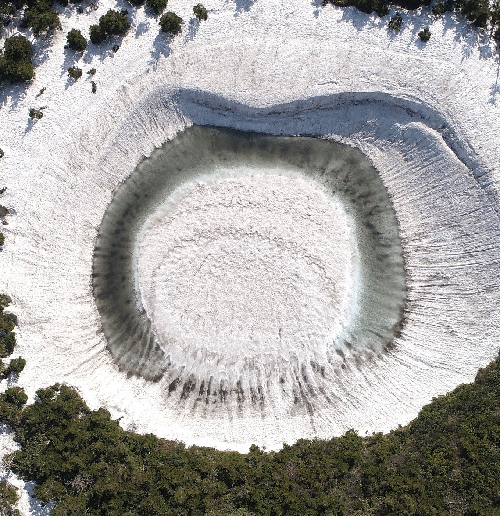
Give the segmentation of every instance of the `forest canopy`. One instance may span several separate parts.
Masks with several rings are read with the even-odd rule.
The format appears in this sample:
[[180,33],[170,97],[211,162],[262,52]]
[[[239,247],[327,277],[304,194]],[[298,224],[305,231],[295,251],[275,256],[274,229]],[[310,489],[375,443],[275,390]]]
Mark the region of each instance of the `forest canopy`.
[[57,501],[52,514],[133,515],[290,515],[442,515],[495,516],[500,512],[500,357],[479,372],[473,384],[460,386],[446,396],[441,396],[424,408],[413,422],[386,435],[378,434],[363,438],[351,430],[341,437],[328,440],[300,440],[294,445],[285,445],[281,451],[267,453],[253,445],[247,455],[194,446],[187,448],[182,443],[124,431],[105,409],[92,411],[72,388],[59,384],[37,391],[37,403],[26,406],[26,396],[22,389],[14,387],[0,395],[0,418],[11,426],[22,448],[9,458],[13,470],[25,479],[37,482],[34,493],[42,502]]

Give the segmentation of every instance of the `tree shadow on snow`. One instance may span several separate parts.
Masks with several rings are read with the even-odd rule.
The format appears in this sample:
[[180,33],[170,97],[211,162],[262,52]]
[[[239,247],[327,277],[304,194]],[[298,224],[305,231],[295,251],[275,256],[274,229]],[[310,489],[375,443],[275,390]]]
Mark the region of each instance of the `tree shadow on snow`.
[[500,57],[496,55],[497,67],[496,81],[490,86],[490,98],[488,102],[491,104],[496,105],[498,100],[500,97]]
[[173,40],[174,36],[169,35],[160,31],[153,42],[153,49],[150,53],[151,57],[151,62],[154,66],[159,61],[160,57],[168,57],[171,53],[171,48],[170,46]]
[[234,0],[234,2],[236,6],[236,11],[235,16],[237,16],[243,12],[248,12],[251,8],[255,2],[255,0]]
[[193,40],[200,26],[200,21],[196,18],[192,18],[189,22],[188,27],[185,38],[185,40]]
[[[375,13],[368,14],[358,10],[357,8],[350,6],[351,7],[340,8],[343,10],[341,21],[350,22],[355,29],[359,32],[367,28],[379,28],[387,24],[387,15],[381,18]],[[336,7],[328,4],[325,8]]]
[[32,83],[32,81],[25,81],[27,82],[17,84],[6,82],[0,83],[0,107],[6,106],[9,102],[12,108],[16,108],[20,102],[24,100],[27,94],[28,89]]
[[321,10],[325,8],[322,4],[322,0],[312,0],[310,4],[314,9],[313,13],[315,18],[318,18],[321,12]]
[[25,489],[29,496],[29,502],[30,514],[36,516],[50,516],[51,513],[55,506],[55,502],[49,502],[48,504],[44,505],[37,499],[34,496],[33,492],[36,485],[34,482],[25,482]]
[[150,21],[148,19],[147,21],[143,21],[139,23],[136,27],[134,36],[137,39],[148,31],[151,25]]

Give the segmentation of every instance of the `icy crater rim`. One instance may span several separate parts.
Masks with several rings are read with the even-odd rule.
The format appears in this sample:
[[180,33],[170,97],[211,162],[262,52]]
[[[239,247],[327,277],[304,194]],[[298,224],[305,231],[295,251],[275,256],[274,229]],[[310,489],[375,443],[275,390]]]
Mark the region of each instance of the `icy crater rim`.
[[350,306],[356,296],[354,281],[357,257],[354,223],[339,200],[309,178],[292,172],[239,167],[235,169],[223,169],[185,184],[173,192],[166,201],[146,222],[140,235],[137,252],[138,286],[142,302],[160,345],[174,361],[185,361],[187,355],[218,357],[230,364],[242,359],[259,360],[264,354],[268,363],[284,356],[304,355],[304,359],[313,357],[323,362],[327,360],[328,349],[349,323]]

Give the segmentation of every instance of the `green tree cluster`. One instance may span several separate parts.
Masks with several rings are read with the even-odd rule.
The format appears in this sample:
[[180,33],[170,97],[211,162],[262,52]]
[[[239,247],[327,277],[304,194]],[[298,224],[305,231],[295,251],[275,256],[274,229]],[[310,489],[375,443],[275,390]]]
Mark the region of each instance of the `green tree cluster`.
[[469,21],[473,23],[476,27],[486,28],[491,17],[489,2],[488,0],[460,0],[456,2],[456,10],[459,10],[462,15]]
[[491,17],[490,21],[492,29],[493,36],[497,43],[500,43],[500,0],[496,0],[493,4],[491,8]]
[[13,36],[6,39],[4,44],[3,53],[0,57],[0,80],[7,80],[13,82],[18,82],[30,80],[34,77],[34,70],[31,59],[32,53],[31,43],[23,36]]
[[108,37],[114,35],[123,35],[127,33],[130,27],[130,23],[126,14],[110,9],[106,14],[100,17],[98,25],[92,25],[90,28],[90,38],[93,44],[100,44]]
[[9,26],[12,21],[13,16],[15,12],[14,6],[9,3],[0,2],[0,28]]
[[[4,246],[5,242],[5,237],[3,233],[3,232],[0,231],[0,248]],[[0,187],[0,195],[4,193],[6,189],[6,187],[2,187],[1,189]],[[0,217],[2,217],[1,212],[2,214],[2,208],[4,208],[6,209],[8,214],[8,209],[0,205]],[[0,158],[2,158],[4,156],[4,152],[1,148],[0,150]],[[3,217],[5,216],[4,214]]]
[[[447,0],[444,2],[440,2],[433,6],[432,11],[435,16],[439,16],[448,11],[458,12],[476,27],[481,28],[486,28],[490,27],[495,38],[500,41],[500,0],[491,3],[487,0]],[[431,0],[396,0],[393,2],[387,2],[384,0],[323,0],[321,5],[325,6],[331,4],[341,7],[354,6],[359,10],[366,13],[376,13],[380,16],[385,16],[388,12],[388,8],[389,4],[405,8],[411,10],[430,5]],[[389,23],[391,29],[396,30],[393,22],[394,17]],[[424,39],[421,41],[428,41],[427,34],[424,28]]]
[[443,2],[439,2],[433,6],[432,9],[432,13],[436,16],[441,16],[448,11],[450,6]]
[[37,391],[38,402],[28,406],[22,389],[10,389],[0,395],[0,418],[11,426],[21,447],[10,459],[14,470],[25,479],[36,481],[35,494],[42,502],[57,501],[53,516],[73,514],[154,516],[159,515],[288,515],[292,516],[319,515],[422,516],[439,515],[496,516],[500,510],[500,358],[479,372],[474,384],[460,386],[448,395],[437,398],[410,424],[386,435],[378,434],[363,438],[352,431],[331,440],[302,440],[277,452],[266,453],[254,445],[247,454],[218,451],[160,439],[152,435],[139,435],[122,430],[105,409],[91,411],[75,391],[63,384]]
[[[50,32],[60,27],[60,21],[58,12],[54,9],[55,5],[55,0],[12,0],[9,2],[5,2],[15,14],[16,11],[24,8],[24,12],[22,20],[22,26],[32,28],[35,35],[39,35],[44,32]],[[63,6],[68,6],[69,0],[57,0],[57,3]],[[71,0],[71,3],[80,3],[82,0]]]

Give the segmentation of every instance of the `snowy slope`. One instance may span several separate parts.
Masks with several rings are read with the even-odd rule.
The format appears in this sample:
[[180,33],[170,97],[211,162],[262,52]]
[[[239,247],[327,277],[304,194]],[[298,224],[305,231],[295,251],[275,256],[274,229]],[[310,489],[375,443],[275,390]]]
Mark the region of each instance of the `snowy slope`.
[[[29,361],[19,381],[32,398],[36,389],[59,381],[75,386],[92,408],[105,405],[124,427],[190,443],[244,450],[253,442],[273,449],[302,437],[330,437],[353,427],[363,434],[387,430],[410,421],[430,399],[474,378],[476,371],[497,355],[500,330],[499,291],[500,232],[498,205],[500,167],[498,58],[488,41],[449,15],[435,21],[428,11],[405,14],[402,31],[397,36],[387,29],[388,17],[381,19],[348,9],[322,8],[304,0],[208,1],[209,21],[200,23],[192,17],[192,5],[172,0],[167,7],[185,19],[182,34],[172,40],[160,33],[156,19],[141,9],[105,0],[97,11],[79,15],[68,7],[61,16],[63,28],[49,40],[36,41],[36,78],[29,87],[8,87],[0,93],[1,184],[9,187],[1,202],[16,211],[5,228],[6,246],[0,257],[0,289],[13,297],[12,311],[19,317],[18,352]],[[92,253],[98,227],[115,188],[132,172],[139,160],[193,122],[286,135],[307,134],[331,138],[359,147],[372,159],[392,197],[403,239],[408,278],[408,311],[396,352],[369,366],[354,367],[341,380],[344,396],[340,404],[325,411],[313,422],[300,416],[258,418],[217,413],[206,418],[180,413],[165,400],[161,385],[120,374],[107,353],[91,288]],[[85,33],[109,7],[129,8],[133,24],[128,36],[89,48],[80,59],[64,47],[67,31],[78,27]],[[85,73],[77,83],[67,77],[66,69],[76,63]],[[45,107],[43,119],[33,124],[27,116],[30,107]],[[428,24],[433,35],[427,45],[418,41],[417,33]],[[90,79],[97,82],[97,94],[91,94]],[[98,69],[94,79],[85,74],[92,67]],[[122,46],[115,55],[110,49],[117,41]]]

